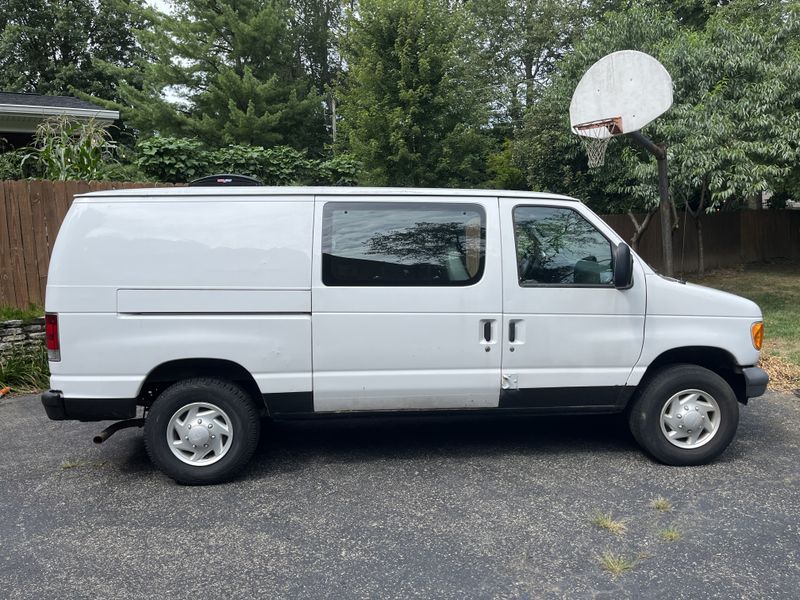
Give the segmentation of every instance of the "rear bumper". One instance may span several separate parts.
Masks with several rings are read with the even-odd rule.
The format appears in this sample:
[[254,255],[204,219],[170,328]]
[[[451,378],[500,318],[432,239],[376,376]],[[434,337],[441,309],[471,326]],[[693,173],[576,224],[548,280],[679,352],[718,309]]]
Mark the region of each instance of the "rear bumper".
[[72,420],[87,421],[120,420],[136,417],[136,399],[106,399],[64,398],[60,391],[50,390],[41,394],[41,399],[47,415],[52,420]]
[[741,369],[745,380],[745,398],[753,398],[763,395],[766,391],[769,380],[768,374],[762,369],[758,367],[748,367]]

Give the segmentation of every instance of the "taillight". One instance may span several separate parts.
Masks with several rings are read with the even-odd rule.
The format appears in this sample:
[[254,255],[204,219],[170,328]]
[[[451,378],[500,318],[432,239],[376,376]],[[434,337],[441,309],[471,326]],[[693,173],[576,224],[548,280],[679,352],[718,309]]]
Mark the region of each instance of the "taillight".
[[45,315],[45,323],[46,345],[49,361],[57,362],[61,360],[60,352],[59,328],[58,323],[58,315],[53,313],[49,313]]

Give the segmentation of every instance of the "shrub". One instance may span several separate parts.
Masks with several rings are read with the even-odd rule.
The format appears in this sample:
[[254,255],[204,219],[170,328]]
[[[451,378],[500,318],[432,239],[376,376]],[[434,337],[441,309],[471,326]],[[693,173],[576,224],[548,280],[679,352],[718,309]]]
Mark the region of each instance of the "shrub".
[[186,182],[209,173],[209,155],[203,143],[193,138],[153,137],[137,143],[138,158],[136,163],[143,174],[158,181],[175,183]]
[[314,184],[319,185],[349,186],[353,186],[357,185],[359,176],[362,170],[362,163],[350,154],[339,154],[327,160],[317,162],[312,168],[312,172],[311,177]]
[[0,388],[8,386],[19,392],[30,392],[45,389],[49,386],[49,369],[46,349],[42,345],[38,345],[30,347],[18,347],[5,354],[0,356]]
[[137,143],[138,158],[135,163],[145,177],[159,181],[177,183],[190,181],[201,176],[219,173],[234,173],[256,177],[267,185],[286,185],[312,183],[319,185],[356,185],[362,165],[348,154],[338,155],[326,160],[309,159],[303,152],[287,146],[276,146],[269,148],[244,145],[231,145],[216,149],[205,149],[201,141],[189,138],[154,137]]
[[209,153],[209,162],[212,171],[248,175],[259,179],[267,185],[284,185],[301,183],[309,169],[310,163],[302,152],[286,146],[278,146],[267,149],[255,146],[231,145]]

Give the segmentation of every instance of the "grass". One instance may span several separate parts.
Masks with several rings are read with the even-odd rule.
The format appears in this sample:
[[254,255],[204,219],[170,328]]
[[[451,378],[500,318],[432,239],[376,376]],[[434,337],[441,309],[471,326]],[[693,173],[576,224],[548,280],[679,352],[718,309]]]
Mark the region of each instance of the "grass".
[[651,507],[659,511],[663,512],[672,511],[672,506],[669,500],[663,497],[659,496],[651,501]]
[[673,526],[671,526],[659,531],[659,536],[664,540],[669,542],[673,542],[678,540],[681,536],[678,530]]
[[29,304],[28,308],[24,309],[0,306],[0,322],[10,320],[16,320],[29,321],[44,315],[44,309],[34,304]]
[[622,520],[615,520],[610,513],[600,513],[595,515],[591,519],[591,523],[596,526],[601,528],[615,535],[622,535],[628,529]]
[[759,304],[763,312],[765,324],[764,363],[775,383],[783,383],[782,387],[789,389],[800,387],[800,300],[800,264],[782,263],[761,263],[744,265],[734,269],[722,269],[711,272],[702,277],[688,276],[690,281],[743,296]]
[[0,356],[0,389],[8,386],[15,392],[33,392],[48,388],[49,382],[49,369],[46,348],[38,345],[30,348],[18,348],[9,353]]
[[635,565],[637,561],[622,556],[609,551],[607,551],[598,557],[598,560],[602,568],[616,577],[623,573],[632,569]]

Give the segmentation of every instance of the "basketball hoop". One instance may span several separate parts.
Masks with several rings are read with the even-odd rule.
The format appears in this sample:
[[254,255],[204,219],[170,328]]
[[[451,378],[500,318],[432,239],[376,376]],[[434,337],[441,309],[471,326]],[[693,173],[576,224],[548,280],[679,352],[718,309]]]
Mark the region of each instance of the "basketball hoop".
[[632,50],[623,50],[603,56],[585,72],[575,89],[569,106],[570,126],[573,133],[583,137],[590,168],[596,168],[603,165],[608,144],[612,137],[637,132],[669,109],[673,102],[673,87],[672,78],[661,63],[650,55]]
[[622,133],[622,122],[621,117],[613,117],[615,118],[604,119],[578,124],[573,127],[576,133],[581,136],[583,145],[587,154],[589,168],[597,168],[603,166],[607,147],[613,137]]

